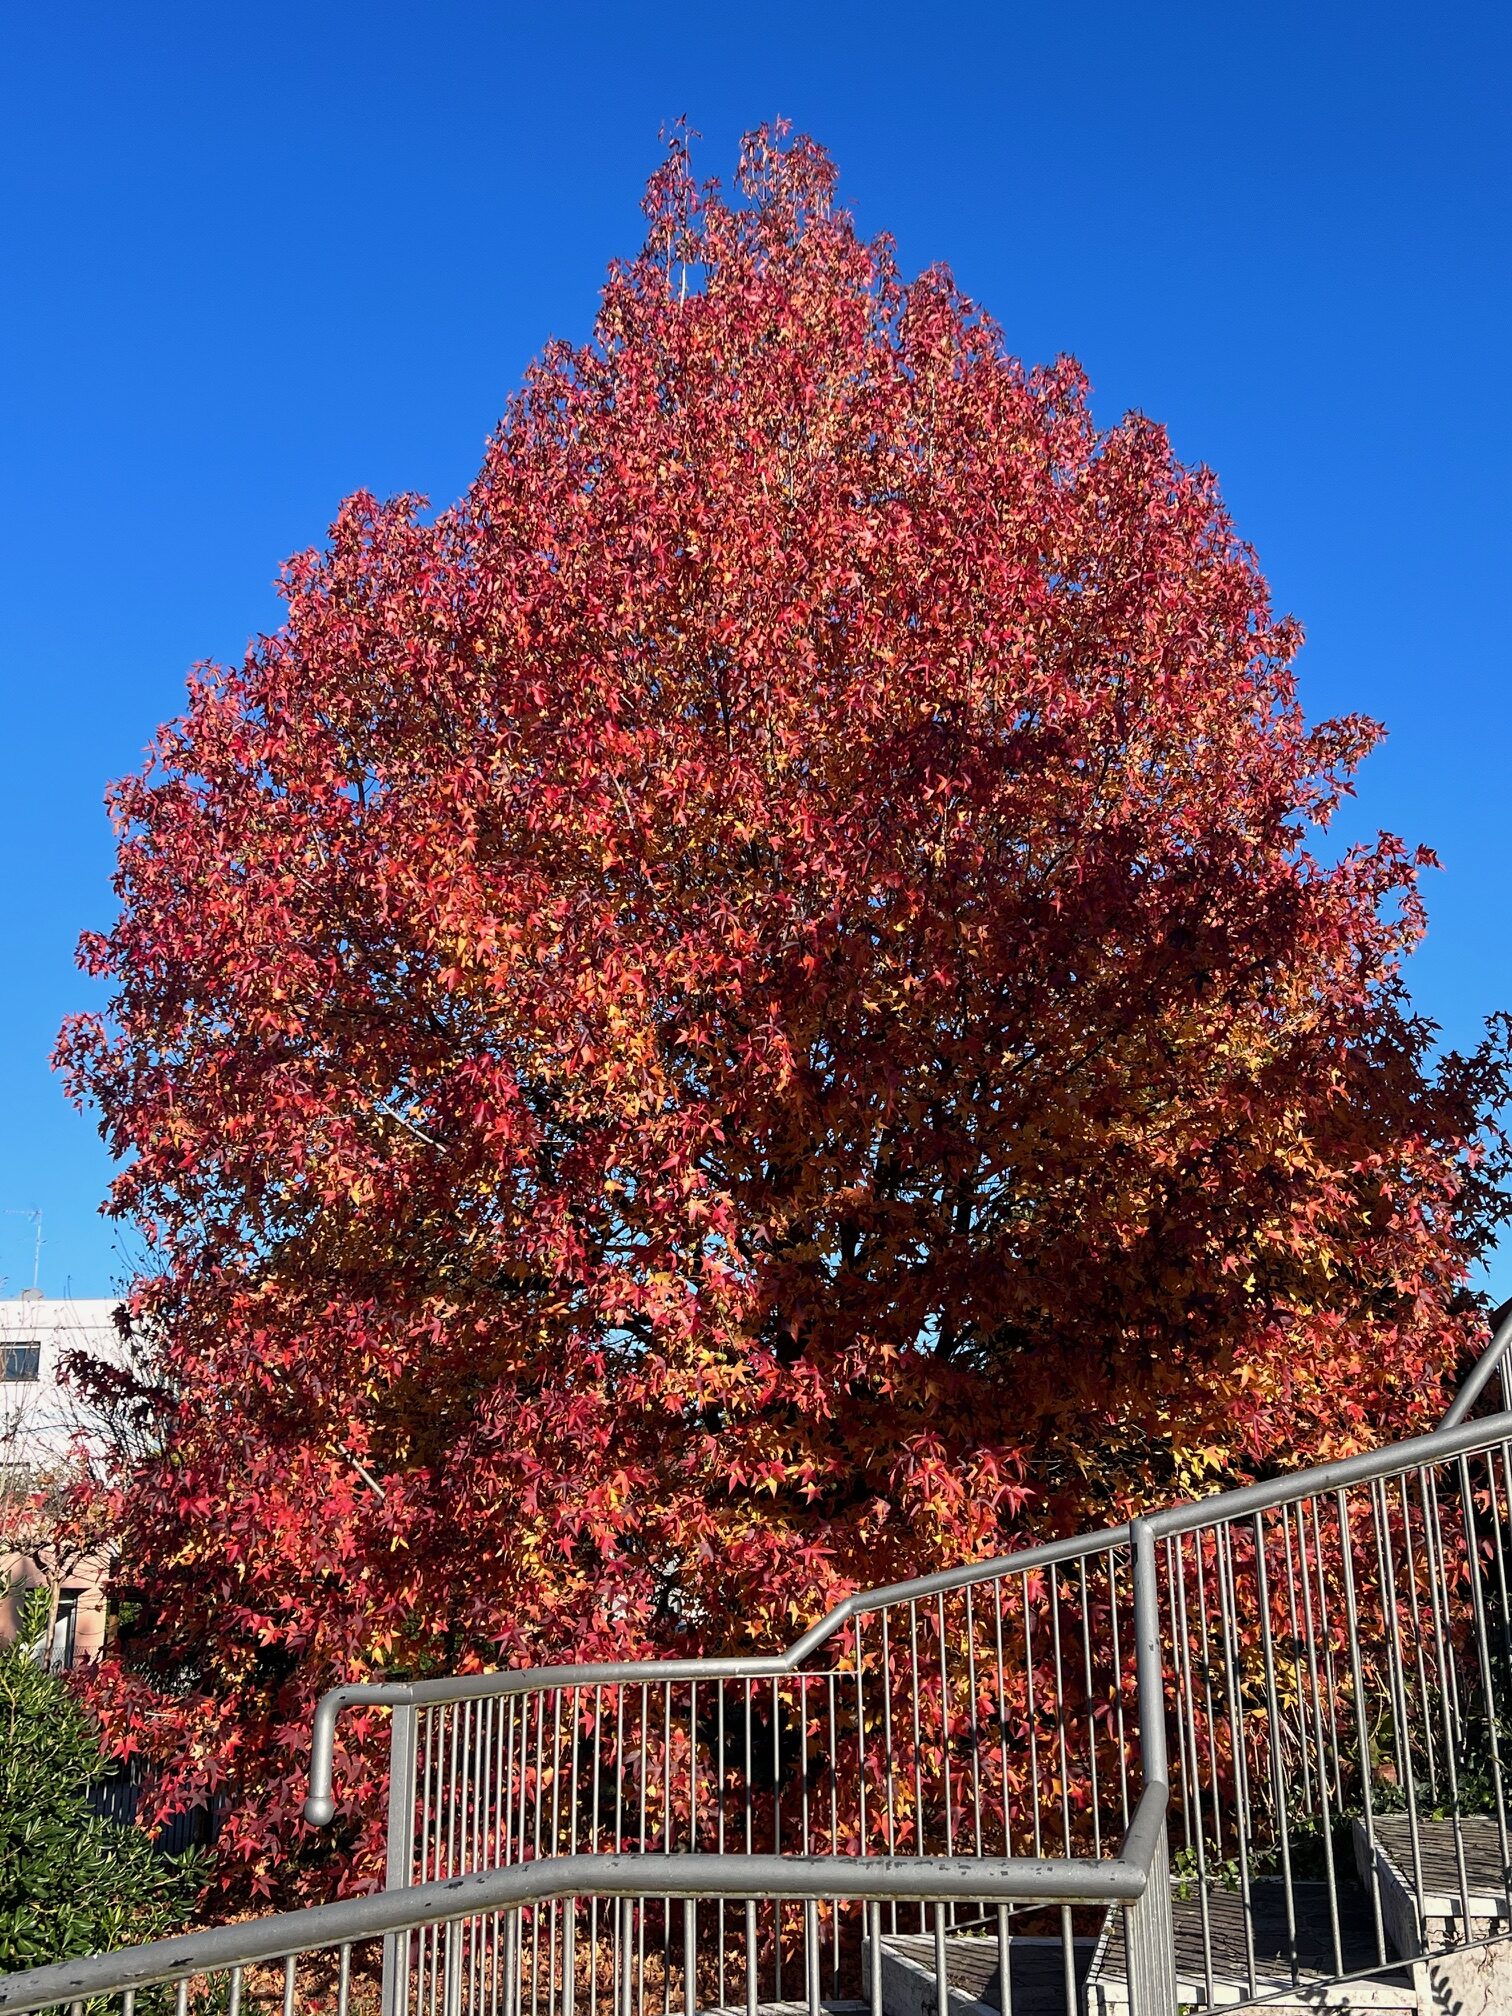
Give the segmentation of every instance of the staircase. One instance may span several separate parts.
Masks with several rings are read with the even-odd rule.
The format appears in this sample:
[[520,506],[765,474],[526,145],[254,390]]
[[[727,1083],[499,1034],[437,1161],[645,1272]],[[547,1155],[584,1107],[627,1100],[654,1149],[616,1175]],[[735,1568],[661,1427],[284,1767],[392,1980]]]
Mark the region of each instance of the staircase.
[[[1378,1966],[1368,1871],[1369,1842],[1358,1832],[1359,1879],[1341,1881],[1333,1895],[1323,1882],[1296,1881],[1289,1896],[1282,1882],[1265,1878],[1254,1885],[1247,1906],[1236,1889],[1215,1889],[1200,1897],[1187,1885],[1172,1896],[1172,1925],[1178,2005],[1210,2010],[1260,2006],[1284,2016],[1327,2009],[1395,2016],[1491,2016],[1512,2011],[1512,1931],[1496,1828],[1487,1817],[1470,1818],[1462,1827],[1471,1916],[1464,1921],[1460,1899],[1459,1854],[1451,1821],[1421,1822],[1419,1851],[1428,1885],[1423,1911],[1416,1906],[1408,1815],[1380,1823],[1375,1844],[1377,1878],[1394,1966]],[[880,1995],[884,2016],[935,2016],[941,2005],[938,1968],[943,1960],[950,2016],[1063,2016],[1069,2004],[1091,2016],[1127,2016],[1131,2008],[1121,1914],[1110,1910],[1096,1939],[1010,1935],[1005,1949],[987,1922],[946,1933],[940,1955],[931,1934],[904,1932],[882,1937]],[[862,1976],[867,2000],[850,2006],[861,2016],[869,2006],[873,1960],[868,1947]]]
[[[1438,1432],[1077,1538],[851,1597],[780,1655],[556,1668],[332,1690],[316,1710],[307,1819],[331,1821],[336,1723],[354,1704],[391,1710],[387,1889],[375,1895],[0,1978],[0,2012],[65,2008],[143,2016],[173,1983],[176,2016],[269,2000],[287,2016],[528,2016],[979,2016],[1152,2016],[1243,2007],[1474,2016],[1512,2009],[1512,1871],[1503,1749],[1512,1739],[1512,1314],[1506,1316]],[[1485,1411],[1500,1374],[1503,1411]]]

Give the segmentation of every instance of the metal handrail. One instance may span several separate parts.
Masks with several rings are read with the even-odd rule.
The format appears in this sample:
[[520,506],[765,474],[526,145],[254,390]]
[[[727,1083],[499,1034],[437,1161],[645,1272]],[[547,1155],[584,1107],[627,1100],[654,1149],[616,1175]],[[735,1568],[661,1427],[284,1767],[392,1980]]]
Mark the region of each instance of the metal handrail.
[[1489,1383],[1494,1371],[1505,1362],[1512,1339],[1512,1298],[1499,1309],[1490,1340],[1447,1411],[1440,1425],[1445,1430],[1459,1425]]
[[[295,1957],[340,1949],[345,1970],[355,1944],[380,1939],[401,1941],[430,1928],[592,1898],[685,1903],[690,1953],[697,1900],[764,1899],[778,1903],[863,1902],[875,1929],[884,1903],[934,1905],[937,1985],[942,2008],[946,1997],[943,1941],[948,1909],[960,1903],[998,1907],[1000,1941],[1005,1943],[1008,1906],[1060,1906],[1068,1940],[1072,1906],[1122,1908],[1131,1974],[1142,1968],[1139,2006],[1173,2013],[1178,1996],[1166,1870],[1172,1794],[1158,1565],[1187,1537],[1225,1529],[1214,1572],[1234,1576],[1228,1530],[1333,1494],[1346,1533],[1343,1493],[1357,1486],[1383,1484],[1458,1459],[1465,1495],[1466,1542],[1474,1542],[1467,1459],[1501,1446],[1512,1504],[1512,1408],[1473,1422],[1465,1418],[1512,1349],[1512,1309],[1502,1309],[1493,1336],[1439,1429],[1386,1447],[1173,1506],[1118,1526],[848,1596],[784,1652],[766,1658],[693,1658],[514,1670],[450,1680],[372,1683],[328,1690],[316,1708],[307,1817],[317,1826],[330,1818],[335,1723],[344,1708],[361,1702],[404,1709],[559,1688],[702,1679],[758,1680],[792,1674],[853,1617],[1127,1548],[1133,1581],[1135,1693],[1142,1787],[1117,1856],[710,1853],[698,1849],[582,1852],[551,1852],[493,1867],[28,1970],[0,1980],[0,2013],[11,2016],[283,1960],[288,1984]],[[390,2009],[390,1959],[398,1952],[394,1980],[408,1979],[408,1945],[385,1950],[385,2010]],[[1346,1547],[1342,1583],[1354,1629],[1354,1583]],[[1198,1766],[1177,1745],[1181,1785]],[[1304,1585],[1306,1652],[1311,1657],[1312,1610]],[[1367,1795],[1363,1826],[1373,1849],[1376,1829]],[[1474,1624],[1485,1664],[1485,1620],[1477,1607]],[[1470,1920],[1469,1882],[1462,1867],[1463,1916]],[[1357,1702],[1362,1698],[1357,1644],[1352,1681]],[[1435,1607],[1432,1622],[1441,1658],[1443,1624]],[[1297,1511],[1297,1543],[1307,1548],[1301,1511]]]
[[1239,1487],[1152,1513],[1147,1522],[1157,1538],[1190,1533],[1214,1524],[1274,1510],[1321,1493],[1336,1491],[1478,1451],[1512,1436],[1511,1410],[1469,1422],[1465,1421],[1352,1457],[1337,1459],[1271,1480]]
[[893,1603],[921,1600],[993,1579],[1009,1567],[1014,1574],[1036,1571],[1130,1543],[1131,1526],[1127,1524],[1084,1536],[1072,1536],[1000,1557],[869,1590],[852,1592],[783,1652],[758,1657],[714,1656],[514,1668],[478,1674],[410,1682],[353,1683],[327,1690],[318,1700],[313,1721],[309,1789],[302,1812],[309,1825],[323,1827],[335,1816],[331,1785],[336,1720],[348,1705],[415,1707],[511,1695],[555,1687],[638,1684],[645,1681],[772,1679],[791,1673],[853,1617]]
[[584,1896],[669,1899],[764,1897],[785,1900],[861,1900],[1106,1905],[1136,1903],[1146,1892],[1165,1817],[1165,1787],[1153,1785],[1141,1799],[1119,1857],[1100,1860],[1009,1858],[1005,1859],[679,1854],[581,1854],[551,1857],[227,1925],[0,1977],[0,2011],[20,2012],[96,1998],[366,1941],[492,1912]]
[[[303,1810],[308,1824],[322,1828],[335,1816],[332,1779],[336,1720],[351,1705],[416,1707],[512,1695],[560,1686],[621,1685],[649,1680],[768,1679],[791,1673],[853,1617],[897,1603],[922,1600],[1011,1574],[1021,1574],[1132,1545],[1137,1527],[1146,1522],[1156,1539],[1183,1533],[1229,1518],[1245,1516],[1406,1469],[1469,1452],[1512,1431],[1512,1409],[1472,1423],[1463,1419],[1512,1342],[1511,1306],[1439,1429],[1400,1443],[1166,1508],[1139,1520],[1051,1542],[876,1589],[852,1592],[783,1652],[759,1658],[719,1656],[520,1668],[422,1681],[356,1683],[327,1690],[317,1704],[313,1721],[309,1789]],[[1141,1699],[1156,1702],[1159,1692],[1145,1693],[1141,1682]]]

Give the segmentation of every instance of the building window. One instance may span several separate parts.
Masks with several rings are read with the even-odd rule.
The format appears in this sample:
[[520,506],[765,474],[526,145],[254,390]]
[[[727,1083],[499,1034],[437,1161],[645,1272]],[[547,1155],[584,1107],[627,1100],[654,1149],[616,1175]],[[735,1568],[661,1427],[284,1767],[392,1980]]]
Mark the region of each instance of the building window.
[[0,1376],[4,1383],[35,1382],[39,1380],[41,1347],[39,1342],[22,1342],[3,1345],[0,1349]]
[[60,1590],[56,1613],[51,1631],[46,1664],[55,1669],[65,1669],[73,1665],[79,1602],[82,1591],[76,1588]]

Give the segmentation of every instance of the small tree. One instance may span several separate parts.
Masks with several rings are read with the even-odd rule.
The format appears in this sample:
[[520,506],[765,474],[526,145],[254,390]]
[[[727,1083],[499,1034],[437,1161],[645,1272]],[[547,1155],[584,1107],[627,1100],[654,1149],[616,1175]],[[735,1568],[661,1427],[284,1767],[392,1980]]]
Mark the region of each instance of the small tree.
[[90,1809],[87,1791],[106,1771],[94,1727],[59,1675],[48,1670],[38,1656],[49,1613],[49,1592],[39,1588],[24,1606],[21,1632],[14,1643],[0,1651],[0,1973],[164,1936],[182,1926],[200,1884],[199,1857],[170,1859],[158,1853],[144,1833],[116,1823]]

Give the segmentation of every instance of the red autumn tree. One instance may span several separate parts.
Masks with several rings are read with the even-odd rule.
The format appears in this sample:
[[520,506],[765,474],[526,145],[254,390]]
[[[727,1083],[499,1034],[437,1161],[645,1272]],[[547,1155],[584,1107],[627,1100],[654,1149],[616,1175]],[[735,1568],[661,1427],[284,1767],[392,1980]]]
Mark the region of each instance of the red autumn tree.
[[[1421,926],[1414,856],[1389,837],[1330,860],[1309,849],[1378,731],[1361,718],[1308,725],[1293,696],[1297,628],[1279,620],[1206,472],[1184,468],[1146,419],[1097,432],[1074,364],[1026,371],[941,271],[903,284],[887,242],[858,239],[819,148],[762,132],[746,143],[734,199],[694,184],[679,140],[650,185],[645,249],[610,274],[590,345],[554,344],[510,407],[468,496],[429,523],[414,499],[348,501],[324,550],[288,564],[286,622],[238,667],[202,669],[144,773],[117,787],[119,919],[83,956],[115,988],[110,1017],[70,1023],[60,1055],[122,1164],[110,1209],[147,1229],[156,1259],[134,1302],[154,1355],[149,1449],[121,1467],[112,1509],[143,1614],[95,1693],[119,1740],[156,1750],[168,1799],[235,1790],[224,1863],[260,1885],[297,1840],[304,1722],[318,1689],[340,1678],[684,1647],[774,1647],[851,1586],[929,1568],[1426,1421],[1474,1323],[1464,1283],[1501,1207],[1478,1147],[1503,1078],[1497,1050],[1432,1068],[1398,971]],[[360,1876],[379,1826],[347,1831]]]

